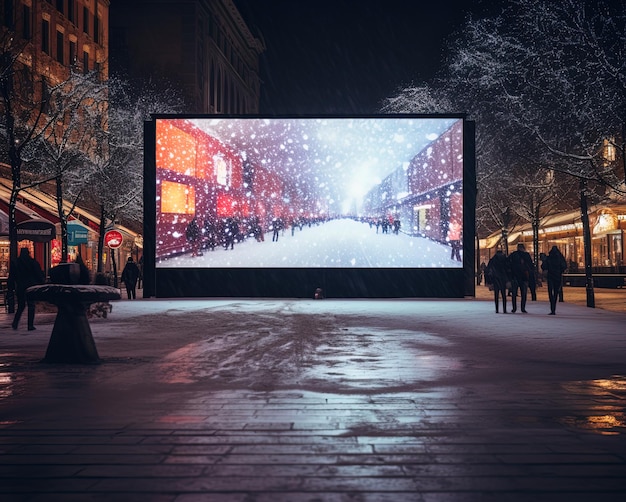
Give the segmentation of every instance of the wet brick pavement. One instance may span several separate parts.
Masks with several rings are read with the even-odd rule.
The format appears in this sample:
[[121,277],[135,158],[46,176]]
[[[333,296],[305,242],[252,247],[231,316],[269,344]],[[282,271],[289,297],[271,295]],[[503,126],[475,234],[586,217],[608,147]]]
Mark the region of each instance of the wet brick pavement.
[[[587,323],[600,348],[554,323],[553,334],[534,330],[532,345],[521,339],[533,325],[544,326],[546,315],[495,316],[488,301],[475,300],[410,302],[407,306],[420,314],[415,319],[397,314],[400,302],[357,302],[332,315],[332,302],[238,302],[236,307],[147,300],[117,304],[108,320],[91,320],[103,364],[94,366],[40,364],[52,323],[51,314],[39,314],[37,332],[10,331],[8,316],[0,317],[0,501],[153,501],[157,502],[234,501],[609,501],[626,500],[626,340],[619,334],[626,320],[622,313],[592,311],[570,303],[559,305],[558,313],[572,325]],[[274,366],[279,383],[269,381],[270,356],[280,345],[230,366],[214,351],[228,343],[240,350],[252,350],[249,343],[235,345],[247,330],[259,336],[279,329],[293,310],[328,317],[339,327],[330,334],[312,329],[307,342],[295,347],[301,367]],[[170,321],[181,312],[207,309],[206,333],[191,334]],[[528,308],[545,314],[548,306],[541,300]],[[257,318],[265,319],[266,329],[250,324]],[[138,329],[150,320],[159,328]],[[424,332],[411,331],[419,320]],[[358,345],[367,332],[368,346]],[[306,353],[316,336],[319,344]]]

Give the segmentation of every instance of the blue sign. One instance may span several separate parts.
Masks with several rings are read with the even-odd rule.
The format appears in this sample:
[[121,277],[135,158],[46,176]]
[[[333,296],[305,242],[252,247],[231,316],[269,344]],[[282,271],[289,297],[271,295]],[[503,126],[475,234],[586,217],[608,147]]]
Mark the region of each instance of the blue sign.
[[74,246],[88,242],[88,228],[80,224],[68,222],[67,226],[68,238],[68,246]]

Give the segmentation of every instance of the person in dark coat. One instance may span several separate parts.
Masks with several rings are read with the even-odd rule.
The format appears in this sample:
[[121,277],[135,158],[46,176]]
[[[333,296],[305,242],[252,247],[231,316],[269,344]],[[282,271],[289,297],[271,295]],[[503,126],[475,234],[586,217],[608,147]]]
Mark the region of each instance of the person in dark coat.
[[279,218],[274,218],[272,222],[273,233],[272,238],[272,242],[276,241],[277,242],[279,237],[279,233],[282,227],[282,220]]
[[200,251],[200,247],[202,239],[201,231],[197,221],[197,217],[194,217],[189,224],[186,229],[186,237],[191,246],[192,252],[192,257],[197,256],[202,256],[202,253]]
[[542,263],[542,270],[547,271],[547,281],[548,293],[550,304],[550,315],[555,315],[557,299],[562,286],[562,276],[567,267],[567,262],[557,246],[553,246],[545,259]]
[[91,283],[90,271],[85,264],[80,254],[78,254],[74,262],[79,265],[79,283],[83,285],[87,285]]
[[526,307],[528,290],[532,275],[534,285],[534,264],[530,255],[526,250],[523,243],[518,243],[516,251],[510,254],[509,259],[512,276],[512,312],[516,312],[517,308],[517,292],[520,291],[521,303],[521,311],[527,314]]
[[497,314],[499,311],[499,297],[501,294],[502,300],[503,313],[507,313],[506,306],[506,299],[507,295],[506,288],[506,284],[509,280],[509,266],[508,261],[502,250],[498,250],[494,256],[489,261],[487,265],[485,277],[486,284],[492,285],[494,293],[495,309]]
[[124,283],[126,288],[128,299],[136,299],[136,287],[140,274],[139,268],[134,261],[132,257],[129,257],[125,266],[122,273],[121,279]]
[[234,249],[234,245],[236,237],[239,232],[239,228],[237,223],[234,218],[227,218],[225,222],[224,229],[224,246],[225,250]]
[[16,330],[18,326],[21,316],[27,305],[28,309],[27,317],[28,321],[27,323],[29,331],[35,330],[34,321],[36,307],[35,302],[26,300],[26,292],[27,288],[44,283],[45,278],[39,263],[31,257],[28,248],[21,248],[19,257],[14,263],[10,270],[9,284],[14,284],[18,304],[11,327]]

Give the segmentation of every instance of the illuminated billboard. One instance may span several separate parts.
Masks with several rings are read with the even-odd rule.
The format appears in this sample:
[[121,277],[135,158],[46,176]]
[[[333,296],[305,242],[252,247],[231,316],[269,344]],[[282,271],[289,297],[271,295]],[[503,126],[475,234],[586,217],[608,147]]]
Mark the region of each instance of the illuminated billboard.
[[145,200],[147,220],[154,222],[154,267],[158,276],[161,270],[188,270],[235,271],[284,270],[464,270],[465,239],[471,234],[465,227],[466,122],[463,117],[402,115],[366,117],[238,117],[214,116],[155,116],[151,126],[152,150],[146,165],[147,179],[155,181]]

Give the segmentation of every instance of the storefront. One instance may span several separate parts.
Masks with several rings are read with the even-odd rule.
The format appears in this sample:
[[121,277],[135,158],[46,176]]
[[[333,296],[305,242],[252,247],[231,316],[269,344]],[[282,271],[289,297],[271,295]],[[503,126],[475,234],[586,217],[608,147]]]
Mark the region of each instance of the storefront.
[[[18,247],[28,247],[32,254],[39,262],[46,273],[51,268],[61,263],[62,257],[61,224],[56,212],[56,200],[44,193],[33,189],[21,190],[16,207],[16,221],[18,225]],[[68,241],[68,261],[75,261],[79,254],[93,276],[97,270],[98,258],[99,219],[81,208],[74,207],[67,223]],[[104,272],[112,275],[114,268],[120,273],[120,264],[124,264],[130,255],[138,261],[142,254],[143,242],[140,235],[120,225],[115,225],[115,229],[121,232],[123,236],[122,244],[115,252],[116,268],[114,266],[110,248],[105,247],[102,255]],[[10,188],[0,182],[0,278],[8,276],[9,268],[8,205]],[[47,222],[44,228],[27,229],[29,224],[23,223],[29,220],[39,220]],[[30,238],[39,236],[39,240]]]
[[[590,208],[589,218],[592,243],[591,247],[592,265],[594,273],[626,273],[626,265],[624,261],[624,233],[626,229],[626,205],[614,205]],[[548,253],[551,247],[556,245],[564,255],[569,265],[569,272],[573,273],[584,269],[584,253],[583,230],[580,211],[573,211],[547,217],[542,220],[539,232],[539,253]],[[533,252],[533,234],[530,223],[512,230],[507,239],[509,251],[513,250],[518,242],[524,243],[528,251]],[[501,233],[497,232],[480,241],[480,261],[486,263],[501,243]]]

